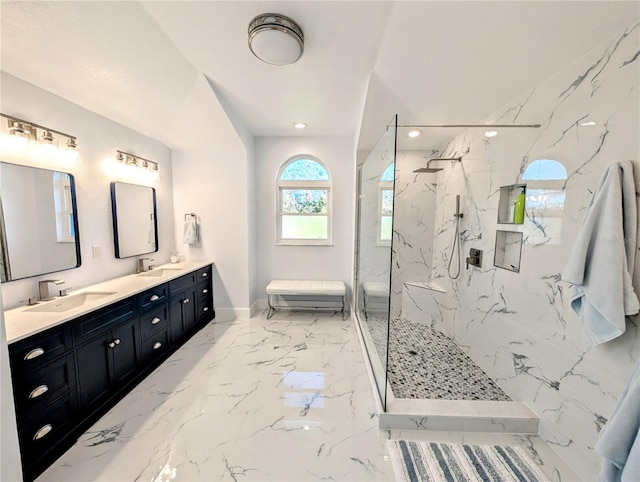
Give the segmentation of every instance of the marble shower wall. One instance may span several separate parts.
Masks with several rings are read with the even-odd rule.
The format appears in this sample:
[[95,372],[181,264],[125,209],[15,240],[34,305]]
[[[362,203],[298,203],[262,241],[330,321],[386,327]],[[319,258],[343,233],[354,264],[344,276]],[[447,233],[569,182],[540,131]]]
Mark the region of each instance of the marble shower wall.
[[415,169],[425,167],[429,158],[438,157],[436,153],[424,151],[399,151],[396,155],[396,166],[393,235],[391,297],[391,319],[401,315],[404,282],[426,283],[430,281],[432,274],[433,247],[437,178],[436,173],[413,173]]
[[[526,402],[541,418],[541,435],[574,470],[586,480],[596,480],[601,460],[593,449],[599,431],[610,415],[640,354],[640,333],[637,316],[628,320],[625,335],[584,352],[580,324],[569,304],[567,285],[559,279],[595,184],[610,163],[626,159],[634,160],[638,189],[640,193],[639,45],[640,24],[634,24],[609,43],[584,56],[486,119],[487,123],[542,124],[541,128],[501,130],[498,136],[487,139],[482,129],[470,129],[454,138],[441,154],[445,157],[463,155],[463,161],[438,172],[436,197],[433,272],[433,280],[448,291],[444,294],[425,290],[415,290],[416,300],[411,304],[411,317],[449,334],[513,399]],[[524,226],[498,225],[497,212],[500,186],[518,183],[528,164],[537,159],[553,159],[565,165],[568,179],[549,183],[546,188],[565,190],[564,209],[527,209]],[[451,216],[456,194],[463,194],[462,254],[475,247],[484,251],[483,267],[464,270],[458,280],[452,281],[447,277],[447,264],[454,225]],[[522,231],[525,239],[519,273],[493,267],[496,229]],[[637,263],[634,278],[635,289],[640,292],[640,270]],[[546,187],[539,183],[529,183],[529,187]]]

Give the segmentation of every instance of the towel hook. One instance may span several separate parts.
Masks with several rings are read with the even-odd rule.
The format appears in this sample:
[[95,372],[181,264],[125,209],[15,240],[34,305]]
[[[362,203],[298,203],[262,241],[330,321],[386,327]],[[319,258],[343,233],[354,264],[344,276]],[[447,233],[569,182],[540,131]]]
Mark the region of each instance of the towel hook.
[[185,221],[188,221],[190,217],[196,218],[197,217],[195,213],[186,213],[185,216]]

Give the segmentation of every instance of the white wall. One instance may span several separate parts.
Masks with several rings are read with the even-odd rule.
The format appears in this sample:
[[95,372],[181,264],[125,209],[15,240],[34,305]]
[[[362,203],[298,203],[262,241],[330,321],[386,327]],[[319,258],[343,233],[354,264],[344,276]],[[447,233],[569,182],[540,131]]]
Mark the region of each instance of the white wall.
[[[354,177],[355,151],[352,139],[347,137],[257,137],[256,142],[256,174],[257,258],[257,295],[260,300],[266,300],[265,288],[271,279],[309,279],[342,280],[350,289],[352,274],[354,219]],[[302,154],[312,155],[322,161],[330,171],[333,187],[333,244],[329,246],[276,246],[276,194],[275,183],[278,170],[284,162],[296,155]]]
[[[197,79],[180,112],[176,113],[176,129],[183,129],[182,144],[173,150],[174,203],[176,226],[176,246],[183,256],[191,260],[211,260],[215,262],[214,285],[214,302],[217,319],[249,316],[252,302],[251,294],[253,282],[250,264],[253,242],[250,238],[250,226],[251,212],[249,186],[252,168],[249,151],[245,146],[205,77],[201,76]],[[182,229],[185,213],[197,213],[200,224],[201,241],[196,247],[182,243]]]
[[4,312],[1,292],[0,294],[0,480],[5,481],[13,481],[22,480],[21,461],[18,441],[14,406],[13,393],[6,339],[6,332],[4,322]]
[[[6,283],[1,286],[6,309],[18,306],[20,301],[37,294],[37,280],[49,278],[64,279],[67,285],[77,289],[97,282],[132,273],[136,270],[136,258],[115,259],[111,210],[110,183],[118,179],[111,177],[105,169],[105,164],[114,158],[118,149],[132,153],[159,163],[160,179],[154,183],[157,196],[159,251],[153,255],[157,264],[167,261],[174,242],[172,175],[170,150],[163,144],[6,73],[0,74],[1,88],[0,104],[2,112],[77,136],[81,161],[68,169],[60,165],[52,165],[26,158],[20,161],[25,164],[46,168],[55,168],[71,172],[75,177],[78,208],[78,228],[81,245],[82,264],[79,268],[38,277]],[[102,253],[100,258],[92,258],[92,245],[101,245]]]

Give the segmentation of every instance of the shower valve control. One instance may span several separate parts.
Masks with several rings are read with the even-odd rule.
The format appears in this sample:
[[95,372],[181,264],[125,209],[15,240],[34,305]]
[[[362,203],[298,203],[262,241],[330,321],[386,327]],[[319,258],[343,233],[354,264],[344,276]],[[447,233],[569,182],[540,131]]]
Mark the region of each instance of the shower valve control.
[[474,249],[475,248],[470,248],[469,255],[466,259],[466,268],[468,269],[470,265],[472,266],[481,267],[482,261],[482,250]]

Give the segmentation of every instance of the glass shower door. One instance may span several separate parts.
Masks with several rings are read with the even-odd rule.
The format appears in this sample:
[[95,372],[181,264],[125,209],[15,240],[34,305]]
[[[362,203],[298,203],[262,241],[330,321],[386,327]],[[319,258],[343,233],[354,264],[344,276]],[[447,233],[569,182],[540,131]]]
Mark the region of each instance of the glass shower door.
[[396,145],[397,115],[389,125],[358,171],[358,227],[356,249],[356,299],[357,315],[363,334],[368,355],[383,406],[386,410],[390,293],[392,241],[392,229],[394,190]]

